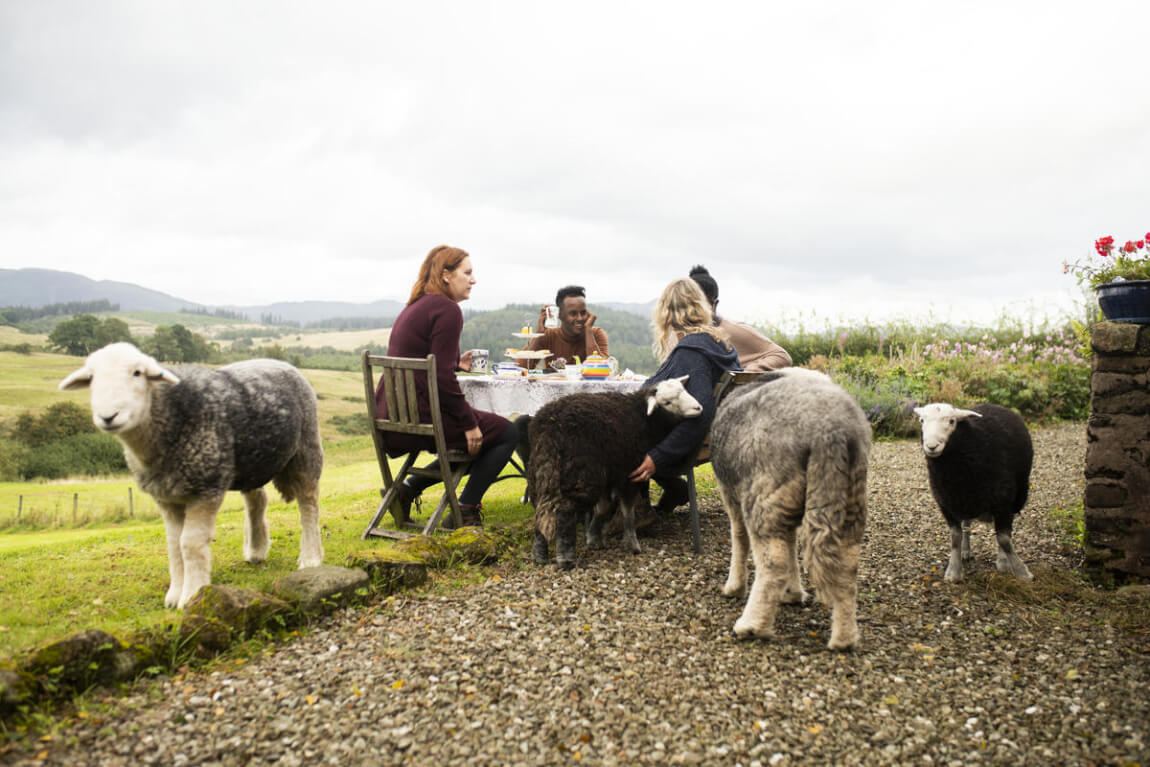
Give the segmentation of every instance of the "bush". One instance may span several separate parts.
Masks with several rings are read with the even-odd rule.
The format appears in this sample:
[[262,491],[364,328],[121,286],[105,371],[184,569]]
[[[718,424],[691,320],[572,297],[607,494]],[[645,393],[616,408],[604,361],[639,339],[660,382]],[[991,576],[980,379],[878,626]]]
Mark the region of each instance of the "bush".
[[27,449],[21,461],[20,472],[24,479],[40,478],[51,479],[61,479],[76,475],[93,476],[122,474],[127,471],[122,448],[115,438],[99,432],[94,432],[52,442]]
[[1090,366],[1084,362],[1056,362],[1043,359],[1008,362],[971,355],[954,355],[939,359],[892,359],[872,354],[864,357],[813,357],[808,367],[822,370],[856,398],[872,424],[878,437],[911,437],[919,430],[911,408],[934,401],[945,401],[962,408],[988,402],[1016,409],[1027,421],[1084,420],[1089,416],[1090,384]]

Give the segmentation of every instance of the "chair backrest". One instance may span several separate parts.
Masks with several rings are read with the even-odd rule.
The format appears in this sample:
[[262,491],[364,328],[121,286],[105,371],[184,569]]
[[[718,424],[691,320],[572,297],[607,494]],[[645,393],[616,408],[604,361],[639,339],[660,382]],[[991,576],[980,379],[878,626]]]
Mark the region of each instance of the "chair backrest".
[[[749,383],[757,379],[761,373],[745,371],[725,371],[715,385],[713,394],[716,410],[721,404],[724,398],[738,387]],[[710,434],[709,431],[700,447],[695,459],[696,466],[710,461]]]
[[[425,358],[407,358],[372,355],[366,349],[362,355],[365,398],[378,454],[383,455],[385,433],[399,433],[433,437],[438,453],[443,453],[446,448],[436,380],[436,357],[431,353]],[[425,375],[430,408],[430,420],[421,420],[416,384],[416,372]],[[375,368],[379,370],[380,381],[388,408],[387,417],[381,417],[376,402]]]

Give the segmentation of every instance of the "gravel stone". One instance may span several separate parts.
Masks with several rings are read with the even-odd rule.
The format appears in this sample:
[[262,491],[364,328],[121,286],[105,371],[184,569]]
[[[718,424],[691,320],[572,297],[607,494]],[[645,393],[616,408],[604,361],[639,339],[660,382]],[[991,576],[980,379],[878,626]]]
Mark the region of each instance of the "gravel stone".
[[703,498],[704,553],[693,555],[685,512],[652,527],[637,557],[616,548],[581,553],[577,570],[534,567],[528,550],[488,570],[488,579],[445,595],[425,591],[330,615],[302,637],[255,660],[221,662],[212,669],[139,684],[99,712],[69,719],[58,738],[8,746],[0,762],[23,765],[347,765],[351,764],[660,765],[1109,765],[1150,763],[1150,627],[1116,624],[1108,603],[1146,605],[1146,594],[1116,595],[1084,586],[1078,576],[1082,556],[1049,510],[1081,502],[1086,434],[1082,423],[1033,430],[1036,453],[1031,499],[1016,526],[1015,543],[1036,580],[1024,585],[994,571],[995,543],[990,529],[975,527],[974,561],[961,585],[942,582],[950,535],[930,495],[924,459],[915,441],[876,443],[869,482],[870,515],[859,578],[860,649],[850,653],[828,652],[829,611],[820,604],[782,608],[775,640],[736,641],[730,630],[743,605],[720,597],[729,557],[727,518],[713,491]]

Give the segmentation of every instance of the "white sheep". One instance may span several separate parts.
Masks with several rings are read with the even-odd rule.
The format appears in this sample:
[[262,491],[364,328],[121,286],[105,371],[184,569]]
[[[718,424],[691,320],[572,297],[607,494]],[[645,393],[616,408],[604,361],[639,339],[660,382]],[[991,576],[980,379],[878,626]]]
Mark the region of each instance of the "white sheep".
[[763,374],[759,379],[730,393],[719,407],[711,431],[711,461],[730,521],[732,550],[728,577],[721,593],[736,598],[746,593],[746,555],[749,547],[755,566],[755,579],[744,609],[733,628],[739,638],[773,636],[778,603],[804,601],[795,536],[802,525],[803,558],[818,598],[832,607],[830,649],[850,649],[860,641],[856,618],[858,565],[866,518],[866,482],[872,428],[855,399],[822,374],[796,367]]
[[1032,442],[1024,420],[1010,409],[992,404],[979,405],[970,410],[959,409],[948,403],[932,403],[913,410],[922,422],[922,441],[932,493],[951,531],[951,551],[943,580],[958,583],[964,576],[963,558],[970,558],[969,524],[975,520],[994,524],[998,543],[997,570],[1010,572],[1020,579],[1031,580],[1031,573],[1015,552],[1012,537],[1013,522],[1027,501],[1033,457]]
[[243,552],[246,562],[259,563],[266,559],[270,544],[266,515],[267,498],[263,486],[272,481],[287,502],[297,498],[302,528],[299,567],[321,566],[324,555],[318,520],[318,484],[323,462],[315,390],[293,366],[274,360],[249,360],[213,370],[186,365],[168,370],[129,343],[114,343],[91,354],[84,365],[59,383],[60,390],[90,388],[94,425],[121,441],[127,462],[142,490],[154,497],[166,527],[170,580],[165,606],[183,608],[195,593],[211,581],[211,542],[214,537],[216,515],[228,489],[242,492],[246,511]]

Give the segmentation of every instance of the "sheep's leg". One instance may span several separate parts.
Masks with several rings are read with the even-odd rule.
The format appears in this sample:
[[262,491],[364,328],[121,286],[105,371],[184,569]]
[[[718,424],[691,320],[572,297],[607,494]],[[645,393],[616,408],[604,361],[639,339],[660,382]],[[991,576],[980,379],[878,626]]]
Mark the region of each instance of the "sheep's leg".
[[971,546],[971,539],[970,535],[973,523],[973,520],[964,520],[962,523],[962,531],[963,533],[961,547],[961,556],[964,561],[968,561],[973,558]]
[[202,587],[211,584],[211,544],[214,534],[216,515],[223,498],[222,495],[199,500],[186,506],[183,527],[179,540],[179,547],[183,558],[184,574],[180,598],[177,606],[182,609]]
[[245,507],[245,519],[243,545],[243,557],[248,563],[257,564],[265,562],[270,546],[270,539],[266,517],[267,497],[266,491],[262,487],[242,493]]
[[610,495],[600,498],[597,502],[593,511],[585,523],[585,542],[588,547],[598,549],[603,547],[602,530],[605,521],[611,516],[613,505]]
[[731,533],[731,555],[728,576],[722,590],[723,596],[731,598],[744,596],[746,589],[746,556],[750,544],[748,532],[744,521],[741,508],[733,494],[727,492],[725,486],[719,485],[720,495],[729,518]]
[[1009,572],[1019,579],[1030,581],[1034,578],[1027,567],[1015,552],[1012,540],[1012,532],[1009,528],[995,531],[999,548],[996,565],[999,572]]
[[533,560],[536,564],[545,565],[549,563],[549,552],[547,539],[540,530],[535,530],[532,551]]
[[790,551],[794,534],[793,530],[777,536],[764,539],[756,535],[751,540],[751,551],[755,567],[755,577],[743,612],[732,628],[739,638],[760,637],[766,638],[774,636],[774,623],[779,603],[790,577],[789,571],[792,560]]
[[637,515],[641,513],[646,502],[641,493],[636,492],[621,500],[619,504],[619,511],[622,515],[624,528],[622,537],[624,547],[633,554],[641,554],[641,548],[637,539],[634,522]]
[[318,481],[300,490],[297,497],[301,527],[300,550],[298,565],[299,569],[322,566],[324,557],[324,549],[320,530],[319,519],[318,496],[319,492]]
[[961,581],[964,576],[964,570],[961,553],[963,537],[963,531],[960,523],[950,524],[951,540],[951,548],[949,558],[949,562],[944,574],[944,580],[953,583]]
[[799,565],[798,552],[796,537],[792,536],[789,543],[790,564],[789,571],[789,576],[781,597],[781,602],[787,604],[802,604],[807,600],[808,596],[802,586],[801,573]]
[[578,516],[575,504],[564,499],[556,507],[556,560],[561,569],[571,569],[575,567],[576,561],[576,543]]
[[833,650],[845,650],[854,647],[859,642],[859,633],[857,625],[857,581],[860,547],[857,543],[850,543],[837,539],[834,534],[823,536],[821,546],[809,549],[808,572],[821,600],[832,607],[831,636],[827,646]]
[[184,506],[156,502],[165,526],[168,556],[170,583],[164,601],[165,607],[176,608],[179,604],[184,582],[184,566],[180,543],[181,535],[184,523]]

